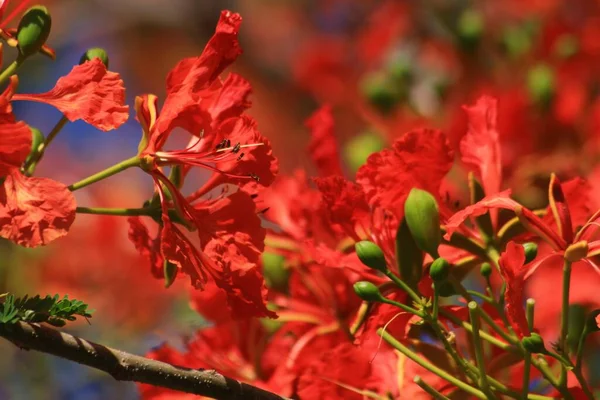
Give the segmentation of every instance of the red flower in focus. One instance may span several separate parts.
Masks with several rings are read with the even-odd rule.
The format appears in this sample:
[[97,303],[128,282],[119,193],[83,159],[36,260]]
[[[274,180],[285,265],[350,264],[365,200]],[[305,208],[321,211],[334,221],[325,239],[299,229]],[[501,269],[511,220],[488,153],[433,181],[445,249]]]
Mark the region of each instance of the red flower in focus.
[[22,174],[19,169],[29,153],[32,139],[30,130],[24,122],[15,120],[9,100],[14,92],[17,81],[15,76],[1,97],[0,118],[0,178],[4,180],[0,192],[0,236],[26,247],[34,247],[47,244],[60,237],[66,235],[75,218],[76,203],[72,194],[65,185],[47,178],[29,177]]
[[[195,288],[203,288],[210,280],[225,292],[234,317],[275,316],[265,305],[266,289],[257,265],[259,256],[263,249],[265,232],[256,213],[255,204],[247,193],[239,191],[227,197],[223,195],[212,201],[201,201],[200,197],[221,184],[230,183],[242,186],[254,180],[266,185],[271,183],[277,170],[277,160],[272,156],[269,142],[261,136],[252,118],[239,114],[248,107],[249,83],[233,74],[223,83],[218,76],[242,52],[236,39],[241,20],[239,15],[224,10],[213,36],[200,56],[186,59],[177,64],[167,77],[167,97],[160,113],[157,109],[157,99],[153,94],[136,98],[137,117],[143,129],[144,137],[139,149],[142,166],[153,178],[161,209],[161,220],[158,237],[153,240],[139,218],[130,218],[130,237],[140,252],[148,257],[154,274],[160,277],[167,262],[189,275]],[[183,172],[178,178],[182,181],[191,167],[198,166],[214,171],[214,175],[200,189],[186,198],[180,193],[179,188],[162,171],[163,166],[180,166]],[[188,147],[182,150],[165,151],[163,147],[175,126],[194,134]],[[198,232],[201,249],[195,246],[177,224]]]
[[59,79],[53,89],[45,93],[37,94],[16,94],[12,96],[12,100],[19,100],[34,101],[49,104],[57,108],[71,121],[81,119],[101,130],[106,131],[112,130],[117,128],[127,121],[129,107],[125,104],[125,90],[123,82],[118,73],[108,71],[99,58],[94,59],[74,67],[69,74]]

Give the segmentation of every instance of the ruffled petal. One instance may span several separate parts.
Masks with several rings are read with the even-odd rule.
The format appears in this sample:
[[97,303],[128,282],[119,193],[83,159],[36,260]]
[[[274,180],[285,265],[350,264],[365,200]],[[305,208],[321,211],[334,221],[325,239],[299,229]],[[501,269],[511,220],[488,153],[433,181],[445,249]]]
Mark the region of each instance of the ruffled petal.
[[124,84],[118,73],[108,71],[100,59],[96,58],[73,68],[69,74],[59,79],[54,88],[47,92],[39,94],[15,94],[12,100],[23,100],[40,102],[52,105],[61,111],[70,121],[83,120],[101,130],[108,131],[117,128],[127,121],[129,107],[125,105],[125,91]]
[[320,176],[337,175],[343,175],[340,160],[338,145],[334,132],[334,122],[331,107],[326,105],[317,110],[306,122],[306,126],[311,130],[311,139],[308,149],[313,161],[316,166]]
[[48,244],[56,239],[66,235],[76,216],[76,203],[73,195],[64,184],[47,178],[29,177],[24,176],[18,170],[13,169],[6,178],[0,192],[0,236],[26,247],[35,247]]
[[453,163],[453,153],[448,144],[445,135],[437,130],[424,129],[409,132],[395,142],[392,149],[387,149],[369,156],[367,163],[360,168],[357,173],[357,181],[362,187],[366,194],[367,200],[372,207],[382,207],[393,212],[399,220],[404,216],[404,203],[411,189],[416,187],[427,191],[435,195],[438,194],[441,181],[450,169]]
[[528,326],[525,313],[524,305],[525,295],[524,296],[525,252],[523,246],[513,242],[509,242],[505,250],[501,255],[499,261],[500,271],[507,285],[505,295],[506,313],[509,321],[518,334],[522,337],[529,334]]

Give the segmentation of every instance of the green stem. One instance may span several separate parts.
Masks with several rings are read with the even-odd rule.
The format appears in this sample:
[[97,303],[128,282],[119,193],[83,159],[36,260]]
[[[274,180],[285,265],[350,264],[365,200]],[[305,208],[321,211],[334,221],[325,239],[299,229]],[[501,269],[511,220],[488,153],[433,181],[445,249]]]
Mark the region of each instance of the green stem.
[[[531,353],[526,350],[524,356],[524,369],[523,378],[522,393],[523,399],[526,399],[529,392],[530,375],[531,365]],[[526,302],[526,317],[529,331],[533,331],[534,323],[534,312],[535,300],[530,298]]]
[[451,399],[436,390],[425,382],[424,382],[420,376],[415,376],[414,378],[414,382],[420,387],[428,394],[434,399],[439,400],[449,400]]
[[468,308],[471,324],[473,327],[473,337],[476,363],[479,370],[479,384],[483,392],[487,394],[488,398],[495,399],[496,397],[492,391],[491,391],[487,377],[487,373],[485,369],[485,361],[483,353],[482,343],[480,337],[479,332],[481,328],[480,323],[479,307],[476,302],[472,301],[468,303]]
[[390,334],[381,328],[379,328],[376,333],[383,338],[388,343],[407,357],[422,367],[437,375],[443,379],[451,383],[460,389],[480,399],[485,400],[487,399],[486,395],[481,391],[474,387],[458,379],[444,370],[436,366],[420,356],[398,341]]
[[434,322],[437,323],[439,311],[439,296],[438,283],[434,281],[434,289],[433,300],[432,309],[433,307],[432,313],[432,317]]
[[18,56],[16,60],[11,63],[5,70],[0,73],[0,83],[2,83],[15,74],[18,69],[22,64],[24,60],[25,59],[20,56]]
[[130,158],[86,178],[69,186],[68,189],[71,191],[75,191],[94,183],[107,178],[129,168],[139,166],[141,163],[141,159],[137,156],[133,156],[135,157]]
[[29,161],[24,167],[28,175],[33,175],[34,172],[37,165],[42,158],[44,154],[46,149],[66,124],[70,121],[63,115],[59,121],[54,127],[45,139],[43,143],[36,149],[34,149],[34,153],[32,157]]
[[[509,343],[505,343],[492,336],[485,332],[480,332],[480,337],[485,340],[499,348],[506,351],[514,351],[517,349]],[[446,318],[450,320],[454,324],[461,327],[467,331],[472,333],[473,329],[472,325],[462,320],[443,309],[440,309],[440,313]]]
[[575,369],[581,369],[583,356],[583,351],[585,340],[590,331],[587,325],[587,323],[583,331],[580,336],[576,352],[576,360]]
[[412,300],[418,304],[421,304],[421,297],[411,288],[403,281],[390,271],[388,269],[385,273],[385,275],[389,278],[398,286],[408,294],[412,299]]
[[86,214],[104,215],[119,216],[150,216],[154,215],[158,211],[160,214],[160,209],[150,208],[103,208],[95,207],[91,208],[87,207],[77,207],[76,210],[77,213]]
[[380,299],[380,302],[392,305],[401,309],[406,312],[408,312],[418,316],[422,318],[424,317],[423,313],[418,310],[401,303],[383,297],[383,298]]
[[[567,338],[568,334],[569,314],[570,280],[571,276],[571,262],[567,260],[564,260],[563,271],[562,303],[561,316],[561,328],[559,342],[560,351],[568,358]],[[563,362],[560,375],[559,382],[560,386],[566,387],[567,381],[567,371],[566,366]]]

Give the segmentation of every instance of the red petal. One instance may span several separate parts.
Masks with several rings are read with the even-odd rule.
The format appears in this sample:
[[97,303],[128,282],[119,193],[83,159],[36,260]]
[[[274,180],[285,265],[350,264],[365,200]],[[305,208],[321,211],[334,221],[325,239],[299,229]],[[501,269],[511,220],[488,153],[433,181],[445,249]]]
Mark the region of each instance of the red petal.
[[3,186],[0,190],[0,236],[26,247],[35,247],[48,244],[58,238],[66,235],[75,218],[76,212],[76,203],[73,195],[64,184],[55,181],[47,178],[27,177],[23,175],[14,168],[5,179]]
[[107,71],[101,60],[96,58],[81,65],[74,66],[69,74],[59,79],[54,88],[45,93],[37,94],[15,94],[12,100],[22,100],[35,101],[49,104],[57,108],[71,121],[81,119],[101,130],[108,131],[117,128],[128,120],[128,106],[124,105],[125,101],[125,90],[123,82],[118,73]]
[[217,285],[226,292],[231,310],[234,318],[263,317],[275,317],[276,314],[266,309],[266,298],[267,290],[264,284],[264,280],[258,265],[260,256],[264,248],[264,242],[266,231],[261,225],[261,221],[256,214],[254,201],[246,193],[239,191],[227,197],[219,199],[210,204],[196,205],[195,216],[199,230],[198,231],[202,247],[210,259],[214,260],[216,267],[213,277]]
[[423,129],[409,132],[395,142],[392,150],[387,149],[369,156],[366,164],[360,168],[357,174],[357,182],[362,186],[370,205],[382,207],[394,212],[397,218],[402,219],[404,212],[404,202],[411,189],[416,187],[437,195],[442,180],[452,166],[453,160],[453,154],[443,133],[436,130]]
[[2,121],[0,124],[0,177],[8,175],[10,170],[16,168],[20,168],[22,164],[31,150],[32,140],[32,133],[28,126],[23,121],[14,122]]
[[522,337],[529,334],[529,331],[525,314],[524,303],[524,276],[525,252],[523,246],[513,242],[509,242],[505,250],[501,255],[499,261],[500,271],[507,285],[505,295],[505,300],[507,316],[511,324],[518,334]]
[[334,132],[334,122],[331,107],[327,105],[317,110],[306,122],[306,126],[311,130],[311,140],[308,148],[311,156],[321,176],[336,175],[343,175],[341,167],[337,141]]
[[521,205],[510,198],[511,190],[509,189],[502,192],[492,195],[486,197],[480,201],[474,204],[469,206],[453,215],[445,224],[446,232],[444,238],[449,241],[453,233],[458,230],[467,218],[472,217],[476,217],[484,214],[491,209],[506,209],[513,210]]
[[217,126],[222,122],[229,118],[238,117],[251,106],[251,102],[247,99],[252,92],[252,88],[249,82],[238,74],[230,73],[218,91],[213,103],[209,106],[208,110],[212,117],[213,123]]
[[158,240],[153,240],[150,236],[147,228],[139,217],[130,217],[128,220],[129,226],[128,237],[134,244],[137,251],[149,261],[151,271],[153,276],[160,279],[164,277],[163,264],[164,259],[160,253],[160,245]]
[[573,228],[569,210],[560,182],[556,175],[552,173],[549,186],[549,207],[554,218],[554,221],[557,226],[558,233],[566,243],[573,243]]
[[[255,174],[259,179],[259,184],[265,186],[269,186],[274,180],[279,168],[278,161],[273,155],[270,141],[259,133],[255,120],[245,114],[239,118],[233,118],[226,121],[219,127],[219,132],[220,136],[229,139],[233,145],[240,143],[241,145],[250,144],[258,144],[260,145],[250,147],[242,148],[238,154],[244,153],[243,158],[235,157],[229,158],[229,160],[216,163],[216,167],[220,170],[232,174],[246,176],[250,174]],[[240,185],[247,183],[249,179],[228,177],[223,176],[223,181]]]
[[183,90],[196,92],[206,88],[242,53],[237,36],[242,19],[239,14],[228,11],[222,11],[215,33],[206,46],[200,56],[183,59],[172,69],[167,78],[167,91],[169,94]]
[[462,157],[462,161],[470,168],[478,173],[478,177],[482,182],[486,195],[492,195],[499,192],[502,179],[501,160],[501,155],[497,127],[497,99],[484,96],[479,98],[476,104],[472,106],[462,106],[469,116],[469,127],[467,133],[463,138],[460,144],[460,149]]
[[371,214],[362,187],[339,176],[331,176],[326,178],[315,178],[314,180],[318,188],[322,195],[323,202],[331,217],[331,221],[341,226],[347,234],[360,241],[359,235],[364,232],[368,232],[368,229],[371,224]]

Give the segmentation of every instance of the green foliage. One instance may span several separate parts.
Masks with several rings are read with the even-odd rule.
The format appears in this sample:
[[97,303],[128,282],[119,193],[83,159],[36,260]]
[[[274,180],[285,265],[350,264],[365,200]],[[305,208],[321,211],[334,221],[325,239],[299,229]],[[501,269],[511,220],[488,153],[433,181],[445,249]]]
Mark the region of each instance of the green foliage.
[[66,294],[61,300],[58,294],[53,296],[48,295],[42,298],[38,295],[31,297],[26,296],[17,298],[11,294],[6,294],[0,301],[0,324],[13,324],[20,321],[27,322],[45,322],[54,326],[61,327],[65,325],[67,321],[74,321],[78,315],[86,318],[90,318],[93,311],[88,309],[88,305],[79,300],[70,300]]

